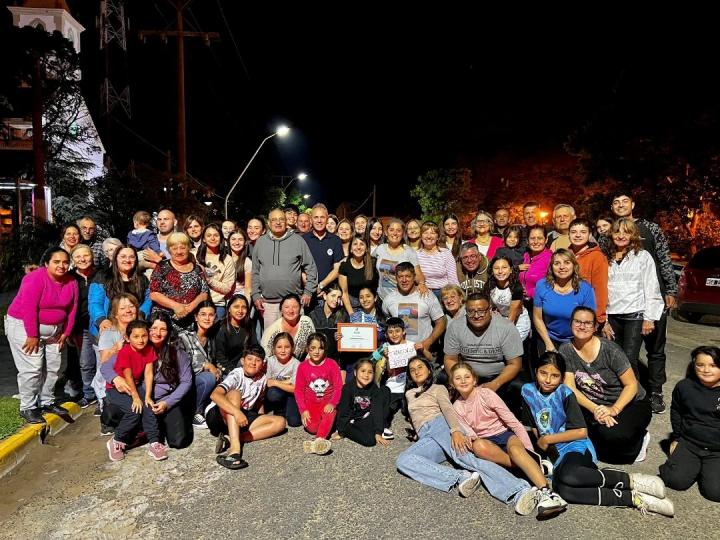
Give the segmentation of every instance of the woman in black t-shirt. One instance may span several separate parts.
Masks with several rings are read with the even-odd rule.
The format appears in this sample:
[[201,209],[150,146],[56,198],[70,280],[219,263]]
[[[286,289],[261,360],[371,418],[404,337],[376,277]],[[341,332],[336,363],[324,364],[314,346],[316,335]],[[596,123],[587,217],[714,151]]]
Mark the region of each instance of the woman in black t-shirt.
[[374,261],[370,254],[364,235],[356,234],[351,243],[349,258],[340,265],[338,280],[342,293],[343,304],[349,315],[353,313],[359,306],[358,296],[361,289],[367,286],[376,292],[378,284],[378,277]]

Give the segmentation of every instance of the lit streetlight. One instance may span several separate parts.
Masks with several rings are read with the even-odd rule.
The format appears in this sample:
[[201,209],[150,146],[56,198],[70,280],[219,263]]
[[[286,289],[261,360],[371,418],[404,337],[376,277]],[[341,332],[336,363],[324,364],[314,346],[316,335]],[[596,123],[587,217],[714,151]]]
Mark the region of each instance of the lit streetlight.
[[309,194],[304,194],[303,197],[303,199],[307,200],[308,199],[312,196]]
[[[284,194],[290,186],[297,180],[301,181],[301,182],[307,179],[308,175],[306,173],[302,172],[290,180],[287,185],[282,186],[282,190]],[[282,179],[286,177],[282,176],[281,177],[281,185],[282,183]]]
[[286,126],[280,126],[275,132],[264,138],[246,165],[229,191],[225,198],[224,211],[225,219],[228,219],[228,204],[230,196],[248,169],[250,165],[261,149],[266,142],[275,136],[284,137],[288,135],[290,128]]

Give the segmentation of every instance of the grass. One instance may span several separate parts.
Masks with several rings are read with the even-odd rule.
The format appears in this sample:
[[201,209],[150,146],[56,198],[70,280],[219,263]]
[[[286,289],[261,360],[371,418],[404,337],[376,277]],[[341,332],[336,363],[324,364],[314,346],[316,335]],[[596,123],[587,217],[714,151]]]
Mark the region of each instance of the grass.
[[0,397],[0,440],[12,435],[23,425],[24,421],[19,414],[18,400],[10,397]]

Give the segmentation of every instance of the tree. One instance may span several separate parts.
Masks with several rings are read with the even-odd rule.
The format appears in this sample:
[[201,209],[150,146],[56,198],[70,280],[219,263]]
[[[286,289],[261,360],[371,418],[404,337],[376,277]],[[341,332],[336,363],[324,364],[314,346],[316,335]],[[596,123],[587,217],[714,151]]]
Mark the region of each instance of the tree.
[[471,212],[475,209],[472,194],[472,172],[464,167],[459,169],[436,169],[428,171],[423,175],[419,176],[415,185],[410,192],[411,196],[417,200],[422,212],[422,220],[430,220],[439,223],[444,215],[451,213],[461,216]]
[[[677,246],[690,246],[690,251],[704,244],[720,242],[717,207],[712,205],[720,192],[720,111],[714,101],[705,102],[699,93],[697,98],[658,107],[656,103],[646,104],[621,98],[571,134],[566,144],[567,151],[578,158],[585,181],[589,184],[600,184],[612,178],[634,194],[638,208],[637,213],[650,219],[657,219]],[[716,231],[709,235],[699,233],[707,230]]]

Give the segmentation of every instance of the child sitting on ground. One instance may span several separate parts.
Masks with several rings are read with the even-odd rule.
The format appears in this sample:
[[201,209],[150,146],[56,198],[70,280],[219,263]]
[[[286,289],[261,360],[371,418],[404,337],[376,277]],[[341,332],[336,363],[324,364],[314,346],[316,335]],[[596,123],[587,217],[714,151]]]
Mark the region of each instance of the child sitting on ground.
[[334,360],[326,357],[326,337],[320,333],[312,333],[307,340],[307,359],[300,364],[296,374],[295,396],[303,425],[308,432],[317,436],[313,441],[305,441],[303,445],[305,453],[327,454],[331,448],[331,442],[326,438],[330,435],[336,416],[336,409],[341,397],[343,383],[339,366]]
[[205,411],[205,417],[208,428],[213,435],[218,437],[216,453],[220,454],[225,450],[229,440],[229,448],[227,454],[217,456],[216,461],[221,465],[232,470],[245,468],[249,465],[242,457],[244,443],[269,438],[282,432],[286,426],[285,420],[282,416],[265,415],[260,413],[267,378],[263,375],[264,363],[264,349],[256,344],[245,350],[240,362],[241,366],[231,371],[227,376],[214,390],[211,395],[212,402]]
[[[136,321],[129,322],[126,331],[126,342],[118,353],[114,366],[115,372],[124,379],[129,389],[129,394],[117,393],[124,402],[118,405],[123,415],[114,435],[107,443],[109,458],[113,461],[119,461],[125,458],[125,449],[141,424],[149,442],[149,454],[156,460],[168,459],[166,447],[160,442],[160,434],[156,417],[152,409],[154,405],[152,398],[154,368],[153,364],[156,359],[155,349],[149,343],[149,327],[146,321]],[[143,383],[144,403],[138,392],[138,386]]]
[[383,437],[383,430],[388,412],[388,405],[391,393],[387,387],[378,387],[374,380],[374,368],[373,363],[370,359],[366,358],[355,363],[354,378],[346,382],[343,388],[337,414],[337,425],[338,433],[332,437],[336,440],[345,437],[364,446],[373,446],[377,443],[384,446],[389,444],[388,440]]
[[565,511],[568,505],[562,498],[551,490],[538,461],[529,454],[533,447],[525,429],[500,398],[492,390],[477,386],[478,380],[471,366],[463,362],[459,362],[450,369],[450,380],[453,390],[459,396],[453,405],[463,429],[468,433],[472,441],[472,451],[477,457],[494,462],[507,468],[516,467],[522,470],[530,481],[538,490],[540,496],[537,508],[538,519],[546,519]]
[[301,425],[300,416],[294,394],[298,367],[301,363],[292,355],[295,347],[293,337],[288,332],[281,332],[274,337],[272,343],[273,355],[266,359],[267,390],[265,398],[265,410],[286,418],[288,426],[297,427]]
[[[150,214],[145,211],[138,211],[133,216],[133,225],[134,229],[127,234],[127,244],[139,251],[146,249],[150,249],[160,254],[160,247],[157,235],[147,228],[151,220]],[[150,264],[148,261],[146,264]]]
[[536,383],[527,383],[522,388],[524,424],[531,427],[537,439],[537,446],[553,460],[553,487],[563,498],[572,503],[604,506],[635,507],[644,512],[652,512],[672,517],[674,513],[673,503],[665,497],[665,486],[660,478],[646,474],[630,473],[614,468],[598,468],[594,446],[588,436],[584,417],[573,391],[562,382],[565,376],[566,367],[564,358],[558,352],[548,351],[539,358],[536,370]]
[[680,381],[673,390],[671,411],[672,439],[669,458],[666,463],[660,466],[660,475],[668,487],[678,490],[687,490],[697,481],[701,495],[712,502],[720,502],[720,348],[713,346],[700,346],[691,351],[691,361],[688,367],[686,378]]

